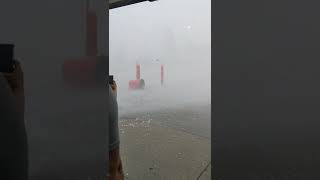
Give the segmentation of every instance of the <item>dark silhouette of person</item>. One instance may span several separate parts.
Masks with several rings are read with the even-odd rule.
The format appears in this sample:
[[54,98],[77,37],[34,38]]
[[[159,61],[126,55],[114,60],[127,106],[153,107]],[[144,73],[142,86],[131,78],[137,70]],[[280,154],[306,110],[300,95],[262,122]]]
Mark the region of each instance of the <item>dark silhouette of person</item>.
[[124,180],[124,176],[120,154],[120,140],[119,136],[118,117],[118,106],[116,96],[117,98],[117,87],[115,81],[113,81],[113,84],[109,86],[109,100],[110,98],[109,105],[110,109],[109,114],[109,134],[110,132],[109,141],[109,179],[107,180]]
[[12,180],[28,180],[28,152],[27,135],[25,127],[24,116],[25,109],[24,94],[24,78],[23,74],[22,69],[19,62],[15,61],[15,70],[11,73],[0,73],[0,116],[1,124],[0,128],[1,136],[0,134],[1,139],[0,162],[1,175],[1,179]]

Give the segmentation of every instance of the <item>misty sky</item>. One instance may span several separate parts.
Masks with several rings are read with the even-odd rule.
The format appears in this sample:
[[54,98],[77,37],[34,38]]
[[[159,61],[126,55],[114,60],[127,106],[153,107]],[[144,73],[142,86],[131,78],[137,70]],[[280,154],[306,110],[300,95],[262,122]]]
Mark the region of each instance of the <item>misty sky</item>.
[[[109,19],[110,23],[109,43],[110,57],[110,73],[115,75],[115,78],[122,89],[127,89],[127,84],[129,80],[135,78],[135,62],[141,63],[141,73],[146,82],[148,88],[159,86],[160,80],[160,63],[165,64],[165,82],[172,85],[173,91],[181,91],[176,87],[182,87],[189,86],[189,90],[194,84],[199,88],[195,91],[186,91],[186,93],[192,93],[195,98],[201,94],[202,97],[210,98],[211,52],[211,0],[190,1],[182,0],[162,0],[152,3],[146,2],[111,10]],[[156,62],[157,58],[161,62]]]

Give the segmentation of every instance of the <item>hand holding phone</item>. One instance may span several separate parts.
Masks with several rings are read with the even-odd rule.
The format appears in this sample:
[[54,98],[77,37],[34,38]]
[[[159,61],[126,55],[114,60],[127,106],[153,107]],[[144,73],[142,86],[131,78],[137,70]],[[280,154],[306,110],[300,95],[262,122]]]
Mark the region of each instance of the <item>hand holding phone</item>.
[[111,86],[114,82],[113,75],[109,75],[109,83]]
[[17,61],[13,61],[14,65],[13,71],[10,71],[10,73],[3,73],[3,74],[7,81],[13,93],[17,100],[17,103],[19,111],[23,114],[24,114],[25,109],[25,105],[24,86],[24,77],[22,69],[19,62]]
[[117,95],[117,85],[113,78],[113,76],[109,76],[109,83],[113,92],[114,92],[115,96]]
[[19,62],[14,60],[14,45],[12,44],[0,44],[0,72],[3,73],[14,93],[19,93],[23,92],[24,87],[23,89],[24,84],[23,79],[23,73]]
[[24,77],[22,69],[20,63],[17,61],[13,61],[14,67],[12,72],[8,73],[3,73],[14,93],[22,93],[24,90]]

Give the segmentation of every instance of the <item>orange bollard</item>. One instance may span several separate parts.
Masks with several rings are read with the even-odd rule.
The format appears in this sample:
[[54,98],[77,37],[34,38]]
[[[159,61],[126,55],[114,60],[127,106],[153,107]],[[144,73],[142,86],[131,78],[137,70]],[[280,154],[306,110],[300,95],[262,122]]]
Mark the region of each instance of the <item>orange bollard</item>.
[[89,56],[96,56],[98,53],[98,27],[97,14],[94,12],[90,11],[90,4],[88,0],[87,2],[86,21],[86,55]]
[[140,65],[138,64],[136,64],[136,79],[139,80],[140,78]]

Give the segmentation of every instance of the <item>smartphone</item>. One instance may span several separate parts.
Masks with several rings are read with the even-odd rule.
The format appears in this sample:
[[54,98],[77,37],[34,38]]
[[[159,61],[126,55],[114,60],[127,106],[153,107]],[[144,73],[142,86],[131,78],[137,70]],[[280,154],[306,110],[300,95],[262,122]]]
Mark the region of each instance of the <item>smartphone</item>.
[[109,84],[112,85],[114,81],[113,76],[114,75],[109,75]]
[[0,44],[0,72],[6,73],[10,73],[13,72],[14,68],[14,45],[12,44]]

